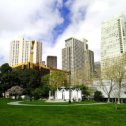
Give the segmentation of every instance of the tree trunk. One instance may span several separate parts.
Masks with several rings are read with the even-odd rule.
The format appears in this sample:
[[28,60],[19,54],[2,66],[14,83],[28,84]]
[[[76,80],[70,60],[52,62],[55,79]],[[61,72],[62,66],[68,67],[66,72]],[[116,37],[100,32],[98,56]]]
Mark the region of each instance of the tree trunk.
[[117,104],[120,104],[120,98],[118,96],[117,100]]
[[108,98],[107,102],[110,103],[110,93],[108,94]]
[[15,96],[14,94],[15,100],[17,100],[16,94]]
[[5,98],[5,91],[4,89],[3,97]]
[[119,87],[118,91],[117,104],[120,104],[120,100],[121,88],[121,82],[119,82]]

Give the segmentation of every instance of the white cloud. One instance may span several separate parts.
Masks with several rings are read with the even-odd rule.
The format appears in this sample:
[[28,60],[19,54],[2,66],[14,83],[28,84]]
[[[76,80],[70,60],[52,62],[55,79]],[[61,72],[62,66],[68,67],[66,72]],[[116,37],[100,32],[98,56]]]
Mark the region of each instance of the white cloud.
[[[1,57],[3,57],[5,58],[1,60],[1,58],[0,59],[0,64],[2,64],[4,62],[8,62],[9,56],[9,45],[12,40],[20,36],[25,36],[26,38],[37,39],[41,38],[50,40],[52,36],[52,31],[55,26],[63,22],[63,18],[60,15],[57,8],[60,6],[62,6],[62,0],[49,0],[51,1],[43,0],[0,0],[0,18],[1,16],[0,25],[0,56]],[[49,45],[51,44],[47,44],[45,45]],[[57,2],[57,7],[56,5]]]

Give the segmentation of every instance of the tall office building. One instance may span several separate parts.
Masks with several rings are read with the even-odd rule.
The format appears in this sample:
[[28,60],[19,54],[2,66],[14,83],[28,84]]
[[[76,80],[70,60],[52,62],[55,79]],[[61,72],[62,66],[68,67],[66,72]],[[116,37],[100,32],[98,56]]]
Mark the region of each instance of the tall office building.
[[23,38],[15,40],[10,43],[10,57],[9,61],[10,60],[9,62],[10,66],[14,66],[19,64],[26,63],[31,61],[31,53],[32,55],[32,63],[41,63],[42,61],[42,43],[34,40],[35,41],[27,41],[23,39],[25,38]]
[[85,71],[84,75],[86,80],[88,81],[89,80],[93,77],[94,73],[94,52],[88,49],[85,51],[84,52],[84,65],[85,63],[84,67]]
[[[89,59],[90,54],[88,50],[87,40],[85,39],[83,39],[83,41],[78,40],[74,38],[70,38],[66,40],[65,41],[65,47],[66,48],[62,49],[62,69],[67,71],[70,72],[70,76],[69,80],[71,85],[81,84],[84,83],[86,71],[87,71],[86,67],[89,66],[89,61],[90,57]],[[89,68],[88,70],[90,70]]]
[[57,68],[57,56],[47,56],[47,67]]
[[120,57],[125,51],[126,53],[126,20],[125,16],[120,16],[115,18],[114,18],[107,21],[102,24],[101,31],[101,69],[102,69],[106,66],[114,64],[119,61],[119,58],[116,57]]

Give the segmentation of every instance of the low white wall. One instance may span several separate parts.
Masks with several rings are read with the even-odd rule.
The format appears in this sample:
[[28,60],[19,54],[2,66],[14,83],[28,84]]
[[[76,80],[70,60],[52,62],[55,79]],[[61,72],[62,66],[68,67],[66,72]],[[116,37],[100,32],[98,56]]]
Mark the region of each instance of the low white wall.
[[57,91],[55,93],[55,99],[58,100],[69,100],[71,97],[71,100],[73,100],[77,101],[82,100],[82,94],[81,90],[77,89],[69,89],[71,90],[67,89],[57,89]]

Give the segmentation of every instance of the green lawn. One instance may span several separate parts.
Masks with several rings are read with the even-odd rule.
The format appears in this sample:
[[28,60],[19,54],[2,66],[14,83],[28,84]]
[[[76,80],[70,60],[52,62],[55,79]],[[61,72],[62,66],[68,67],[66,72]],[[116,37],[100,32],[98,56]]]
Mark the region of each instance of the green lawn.
[[54,104],[63,105],[67,105],[80,104],[84,104],[97,103],[94,101],[89,101],[77,102],[73,102],[70,104],[67,102],[58,102],[60,103],[56,102],[49,102],[51,103],[46,102],[43,100],[34,100],[30,101],[23,101],[20,103],[25,104],[29,104],[42,105],[56,105]]
[[122,126],[126,125],[126,106],[125,104],[121,105],[118,105],[119,110],[115,111],[115,106],[112,104],[99,105],[87,106],[88,105],[84,106],[36,106],[38,107],[33,106],[27,107],[29,106],[15,106],[7,105],[7,103],[11,100],[0,99],[0,126]]

